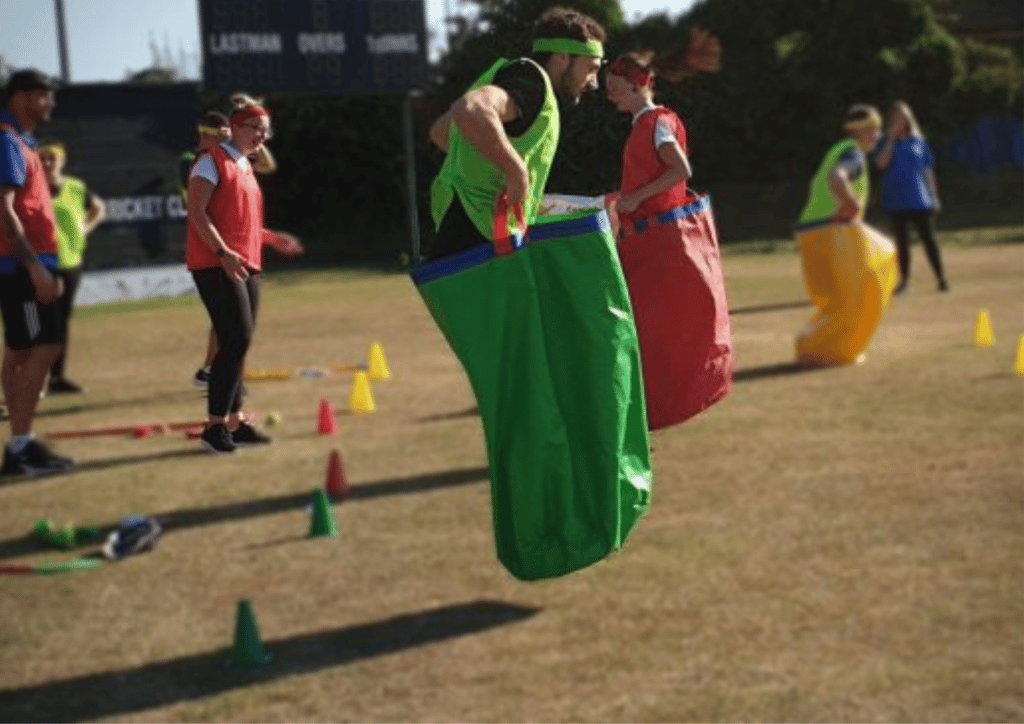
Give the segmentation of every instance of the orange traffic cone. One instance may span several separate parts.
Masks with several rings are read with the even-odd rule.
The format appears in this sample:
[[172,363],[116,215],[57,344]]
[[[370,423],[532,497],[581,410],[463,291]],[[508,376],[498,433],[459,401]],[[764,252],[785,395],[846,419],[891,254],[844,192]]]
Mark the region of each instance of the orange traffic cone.
[[320,401],[318,413],[318,433],[321,435],[333,435],[337,430],[337,426],[333,409],[329,401],[325,397]]
[[345,498],[349,493],[349,486],[344,471],[341,457],[338,450],[332,450],[329,457],[326,471],[325,490],[332,499],[337,500]]

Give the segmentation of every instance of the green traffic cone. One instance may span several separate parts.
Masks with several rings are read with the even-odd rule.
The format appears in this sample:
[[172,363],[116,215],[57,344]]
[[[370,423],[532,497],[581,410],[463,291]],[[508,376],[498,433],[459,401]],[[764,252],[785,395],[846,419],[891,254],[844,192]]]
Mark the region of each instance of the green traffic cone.
[[34,523],[31,534],[41,540],[43,540],[49,535],[55,532],[56,528],[52,520],[46,519],[39,519]]
[[55,532],[55,534],[47,541],[52,545],[62,550],[71,550],[77,546],[77,538],[75,526],[69,522]]
[[241,600],[238,604],[233,647],[230,665],[236,668],[251,668],[261,666],[269,663],[273,657],[263,646],[256,621],[249,600]]
[[332,506],[324,490],[319,488],[314,491],[314,500],[309,533],[309,537],[339,537],[338,529]]

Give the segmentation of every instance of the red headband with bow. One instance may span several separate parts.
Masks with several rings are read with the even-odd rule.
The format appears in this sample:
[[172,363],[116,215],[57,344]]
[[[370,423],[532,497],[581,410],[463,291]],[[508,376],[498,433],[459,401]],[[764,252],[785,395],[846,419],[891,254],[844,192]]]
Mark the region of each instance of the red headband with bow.
[[655,75],[650,70],[646,70],[642,68],[634,61],[625,57],[619,57],[609,65],[607,72],[625,78],[637,85],[643,87],[650,85],[653,81]]
[[243,107],[236,110],[230,115],[230,123],[233,125],[241,125],[253,118],[264,116],[269,117],[269,111],[261,105],[253,105]]

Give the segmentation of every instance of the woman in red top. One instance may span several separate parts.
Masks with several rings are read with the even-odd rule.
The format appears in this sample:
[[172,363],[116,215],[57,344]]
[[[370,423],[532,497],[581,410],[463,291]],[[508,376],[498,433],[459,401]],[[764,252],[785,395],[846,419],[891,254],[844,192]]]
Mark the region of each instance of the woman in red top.
[[721,51],[716,37],[695,29],[685,50],[656,57],[648,51],[622,55],[609,65],[606,81],[607,95],[616,108],[633,116],[633,127],[623,151],[621,188],[616,204],[620,225],[619,255],[630,292],[642,355],[649,428],[655,430],[682,422],[721,399],[731,387],[733,361],[731,333],[715,228],[708,197],[692,195],[687,184],[693,174],[687,154],[687,134],[682,122],[671,109],[653,104],[655,75],[674,82],[697,73],[717,70]]
[[212,146],[193,165],[188,184],[188,233],[186,247],[186,262],[209,314],[218,344],[218,351],[212,362],[208,390],[208,422],[201,439],[205,447],[217,453],[233,452],[238,444],[265,443],[271,439],[246,422],[242,412],[243,392],[241,381],[244,358],[252,340],[259,299],[259,286],[263,243],[277,244],[276,235],[264,228],[262,193],[248,157],[258,152],[271,133],[270,113],[251,98],[240,96],[235,102],[237,107],[230,115],[231,139]]

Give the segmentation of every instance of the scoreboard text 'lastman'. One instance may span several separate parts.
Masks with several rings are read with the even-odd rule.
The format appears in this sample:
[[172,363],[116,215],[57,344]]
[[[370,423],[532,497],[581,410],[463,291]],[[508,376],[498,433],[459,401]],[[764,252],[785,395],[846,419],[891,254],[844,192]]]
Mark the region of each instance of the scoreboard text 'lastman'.
[[204,53],[204,85],[208,89],[226,93],[238,90],[253,91],[284,91],[330,93],[402,93],[423,88],[426,81],[426,30],[423,0],[201,0],[200,7]]

